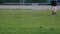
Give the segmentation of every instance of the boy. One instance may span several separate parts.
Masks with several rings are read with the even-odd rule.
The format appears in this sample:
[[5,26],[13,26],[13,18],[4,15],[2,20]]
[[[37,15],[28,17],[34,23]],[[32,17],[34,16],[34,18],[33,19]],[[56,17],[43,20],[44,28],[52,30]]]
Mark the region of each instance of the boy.
[[51,0],[50,3],[51,3],[51,7],[52,15],[55,15],[56,13],[56,12],[57,0]]

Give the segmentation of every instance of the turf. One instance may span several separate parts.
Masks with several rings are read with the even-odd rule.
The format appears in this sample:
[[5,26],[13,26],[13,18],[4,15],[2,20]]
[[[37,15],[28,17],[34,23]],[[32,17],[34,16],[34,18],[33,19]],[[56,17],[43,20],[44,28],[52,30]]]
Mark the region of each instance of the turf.
[[60,34],[60,17],[59,13],[60,13],[59,11],[57,11],[57,15],[52,16],[50,10],[0,10],[0,34]]

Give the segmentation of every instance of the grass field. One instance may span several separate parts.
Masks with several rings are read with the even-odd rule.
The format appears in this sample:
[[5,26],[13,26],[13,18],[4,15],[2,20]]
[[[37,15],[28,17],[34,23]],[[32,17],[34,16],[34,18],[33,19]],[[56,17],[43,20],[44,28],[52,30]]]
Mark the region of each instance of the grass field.
[[58,11],[57,10],[57,15],[53,16],[51,14],[50,10],[0,10],[0,34],[60,34],[60,12]]

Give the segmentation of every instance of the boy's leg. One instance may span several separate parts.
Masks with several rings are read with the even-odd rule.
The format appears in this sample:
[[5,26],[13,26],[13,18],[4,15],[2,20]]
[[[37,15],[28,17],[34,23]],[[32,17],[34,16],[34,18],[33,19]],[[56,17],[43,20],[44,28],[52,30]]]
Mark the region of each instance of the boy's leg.
[[52,15],[54,15],[55,11],[54,13],[55,9],[54,6],[51,6]]
[[56,13],[56,6],[51,6],[52,15],[55,15]]
[[55,5],[54,8],[54,13],[56,14],[57,7]]

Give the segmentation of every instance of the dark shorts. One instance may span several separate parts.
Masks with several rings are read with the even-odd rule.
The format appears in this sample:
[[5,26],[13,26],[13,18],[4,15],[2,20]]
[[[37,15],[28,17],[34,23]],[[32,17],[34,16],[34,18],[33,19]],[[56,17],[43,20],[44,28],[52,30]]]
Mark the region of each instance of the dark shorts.
[[51,6],[57,6],[57,1],[51,1]]

